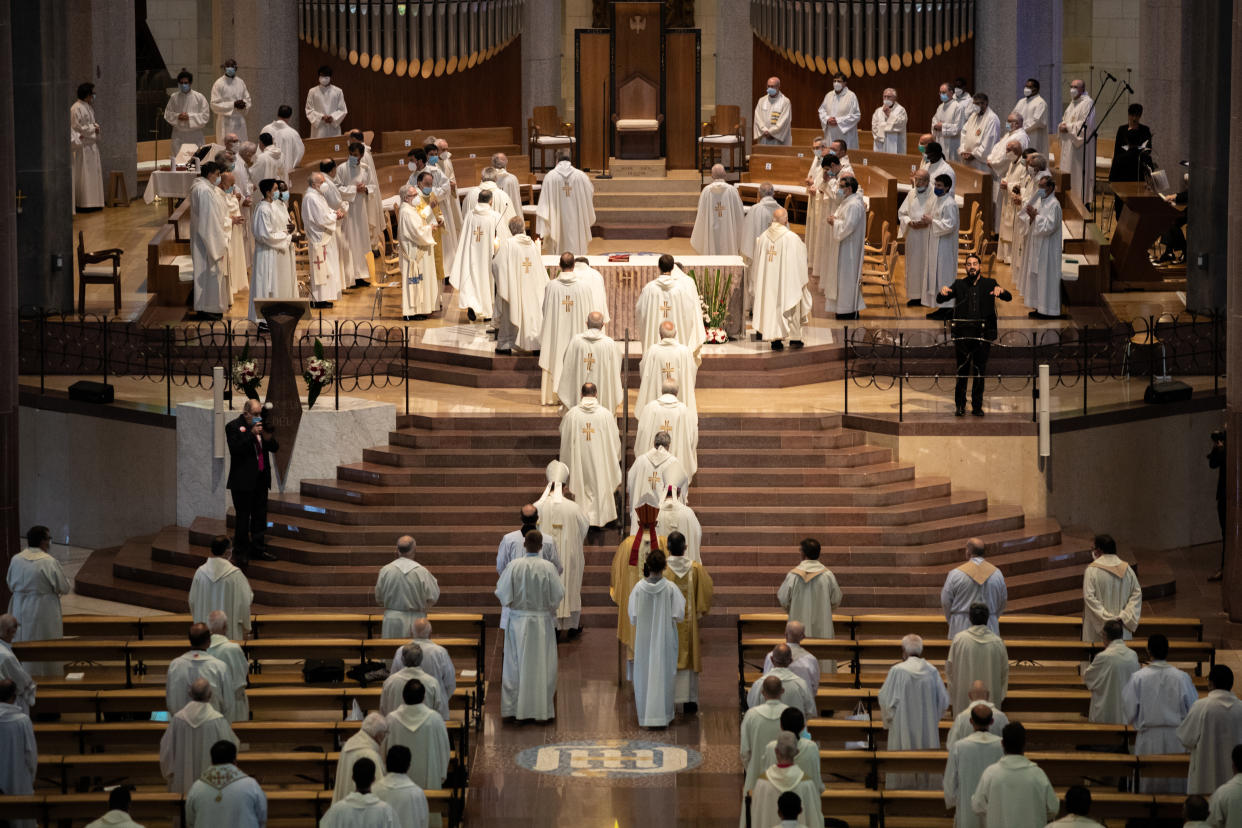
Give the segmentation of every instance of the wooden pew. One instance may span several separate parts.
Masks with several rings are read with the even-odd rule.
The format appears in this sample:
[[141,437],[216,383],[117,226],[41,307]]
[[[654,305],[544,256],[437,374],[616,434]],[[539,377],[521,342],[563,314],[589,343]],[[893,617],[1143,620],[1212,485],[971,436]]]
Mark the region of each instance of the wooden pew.
[[[352,139],[345,133],[339,136],[320,138],[304,138],[303,142],[305,150],[302,161],[307,164],[312,159],[317,161],[325,157],[342,158],[348,155],[348,146]],[[376,150],[374,143],[374,132],[369,130],[363,130],[364,139],[363,143],[372,147],[373,155]]]
[[192,266],[188,236],[181,238],[179,233],[180,221],[188,218],[190,199],[185,199],[170,215],[168,221],[160,226],[147,245],[147,292],[155,294],[156,305],[172,307],[184,307],[188,302],[192,289]]
[[142,637],[142,617],[135,616],[64,615],[62,619],[64,636],[79,638],[132,639]]
[[[129,753],[65,754],[59,760],[63,781],[62,794],[92,784],[89,780],[98,779],[104,784],[164,785],[165,781],[160,771],[158,750]],[[281,784],[305,784],[309,782],[327,788],[332,770],[335,766],[335,755],[330,753],[296,751],[282,752],[249,751],[239,756],[239,764],[264,785]]]
[[[834,625],[838,618],[847,618],[857,632],[857,637],[897,637],[911,633],[927,637],[940,637],[948,627],[943,616],[938,614],[862,614],[851,616],[834,616]],[[998,620],[1001,638],[1079,637],[1082,624],[1080,617],[1031,614],[1002,614]],[[1149,617],[1142,620],[1135,635],[1136,639],[1141,639],[1152,633],[1161,632],[1171,639],[1203,640],[1203,624],[1199,619],[1183,617]],[[782,630],[785,614],[771,614],[770,624],[779,618]]]
[[[883,824],[888,828],[951,826],[953,822],[953,809],[945,807],[943,793],[937,790],[895,790],[883,789],[882,797]],[[1108,790],[1099,786],[1093,786],[1091,816],[1096,819],[1117,820],[1119,825],[1132,818],[1142,819],[1151,816],[1155,807],[1152,794],[1124,793]],[[1063,799],[1066,788],[1062,786],[1054,786],[1059,800]],[[1184,796],[1179,799],[1179,814]]]
[[459,156],[458,147],[484,147],[490,145],[515,145],[512,127],[503,127],[483,127],[456,129],[430,129],[395,131],[385,131],[381,134],[380,149],[386,152],[399,151],[407,151],[412,148],[422,148],[431,137],[447,140],[454,162]]
[[[752,188],[763,182],[770,182],[777,188],[778,198],[783,193],[791,193],[797,198],[806,199],[805,181],[810,161],[791,154],[756,154],[752,158],[749,171],[742,173],[739,190]],[[897,179],[883,171],[872,170],[856,172],[861,190],[869,201],[869,209],[884,219],[888,219],[895,232],[897,210],[899,205],[897,193]],[[868,238],[869,243],[879,243],[882,221],[877,220],[872,223],[871,232]]]

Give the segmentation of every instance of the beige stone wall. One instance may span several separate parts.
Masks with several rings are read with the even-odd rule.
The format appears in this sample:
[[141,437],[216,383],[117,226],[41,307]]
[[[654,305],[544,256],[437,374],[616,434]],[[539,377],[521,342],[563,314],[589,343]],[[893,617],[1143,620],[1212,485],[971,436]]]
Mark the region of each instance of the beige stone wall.
[[147,3],[147,23],[170,73],[174,78],[181,68],[187,68],[194,76],[194,88],[207,96],[215,79],[220,76],[219,61],[213,60],[213,0],[162,0]]
[[[1128,80],[1137,93],[1134,97],[1124,93],[1100,131],[1100,137],[1113,138],[1118,126],[1126,121],[1126,108],[1131,101],[1145,102],[1140,50],[1140,17],[1144,0],[1063,0],[1063,61],[1060,81],[1062,101],[1069,102],[1068,87],[1071,80],[1082,77],[1087,84],[1088,94],[1095,94],[1103,69],[1123,80]],[[1097,103],[1097,124],[1118,88],[1110,82]],[[1094,66],[1094,75],[1090,73],[1090,66]]]

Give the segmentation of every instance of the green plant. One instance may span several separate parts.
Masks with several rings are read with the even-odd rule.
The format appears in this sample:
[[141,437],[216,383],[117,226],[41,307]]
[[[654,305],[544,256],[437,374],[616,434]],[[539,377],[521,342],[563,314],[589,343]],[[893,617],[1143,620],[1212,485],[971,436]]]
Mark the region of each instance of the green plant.
[[700,307],[705,325],[710,328],[723,328],[730,317],[728,309],[733,283],[733,276],[717,268],[713,274],[706,271],[701,279],[692,268],[687,273],[695,283],[700,297]]

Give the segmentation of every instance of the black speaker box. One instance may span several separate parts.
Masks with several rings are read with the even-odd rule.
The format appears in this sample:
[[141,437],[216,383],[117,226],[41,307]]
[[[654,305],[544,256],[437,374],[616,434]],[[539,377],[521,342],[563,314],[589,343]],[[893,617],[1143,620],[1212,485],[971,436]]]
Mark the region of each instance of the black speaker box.
[[69,389],[69,397],[73,400],[94,403],[112,403],[114,399],[114,387],[108,384],[92,381],[82,380],[71,385]]
[[1158,382],[1148,386],[1144,394],[1144,402],[1149,403],[1165,403],[1185,401],[1190,400],[1192,396],[1192,387],[1186,384],[1178,381],[1171,380],[1164,382]]

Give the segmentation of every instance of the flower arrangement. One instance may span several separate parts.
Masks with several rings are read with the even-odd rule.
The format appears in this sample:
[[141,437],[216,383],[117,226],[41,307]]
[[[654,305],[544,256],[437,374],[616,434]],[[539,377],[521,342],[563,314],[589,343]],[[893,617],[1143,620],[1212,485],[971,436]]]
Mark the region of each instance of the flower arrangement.
[[262,378],[258,375],[256,361],[249,357],[248,346],[245,346],[238,360],[234,363],[232,371],[232,382],[234,386],[242,389],[248,399],[258,400],[258,386]]
[[729,301],[732,290],[733,276],[722,272],[718,267],[713,274],[706,271],[701,278],[691,269],[688,274],[695,283],[700,297],[700,307],[706,331],[705,342],[718,344],[727,342],[729,338],[724,328],[730,317],[728,310]]
[[334,362],[325,358],[322,342],[316,337],[313,348],[314,355],[308,359],[303,377],[308,387],[308,410],[313,407],[323,388],[332,382],[335,376],[335,366]]

